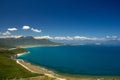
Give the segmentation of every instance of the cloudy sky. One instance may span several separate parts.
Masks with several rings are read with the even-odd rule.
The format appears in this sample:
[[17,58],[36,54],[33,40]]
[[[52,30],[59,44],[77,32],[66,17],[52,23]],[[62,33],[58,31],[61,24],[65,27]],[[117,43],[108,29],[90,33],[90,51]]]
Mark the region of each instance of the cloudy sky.
[[[83,38],[86,39],[93,39],[93,40],[98,38],[98,36],[101,39],[104,39],[100,37],[104,37],[107,36],[108,38],[111,36],[114,38],[116,38],[116,36],[120,36],[120,1],[118,0],[0,0],[0,36],[12,36],[16,35],[33,36],[41,36],[52,39],[53,37],[50,36],[54,36],[56,40],[57,39],[79,39]],[[58,37],[61,36],[63,37]]]

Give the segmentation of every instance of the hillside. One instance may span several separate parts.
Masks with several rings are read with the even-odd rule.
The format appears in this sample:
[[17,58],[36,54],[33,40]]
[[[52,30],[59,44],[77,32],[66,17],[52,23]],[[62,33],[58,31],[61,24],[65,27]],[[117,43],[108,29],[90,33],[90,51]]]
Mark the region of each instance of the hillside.
[[35,45],[58,45],[58,43],[53,42],[47,39],[34,39],[33,37],[29,36],[27,37],[13,38],[1,38],[0,41],[0,47],[3,48],[8,48],[22,46]]
[[40,76],[40,74],[35,74],[31,73],[18,64],[17,64],[15,60],[11,59],[11,56],[15,55],[17,53],[22,52],[26,52],[26,50],[22,49],[18,49],[14,50],[10,50],[12,51],[6,50],[0,50],[0,79],[3,80],[11,79],[16,78],[22,78],[29,77]]

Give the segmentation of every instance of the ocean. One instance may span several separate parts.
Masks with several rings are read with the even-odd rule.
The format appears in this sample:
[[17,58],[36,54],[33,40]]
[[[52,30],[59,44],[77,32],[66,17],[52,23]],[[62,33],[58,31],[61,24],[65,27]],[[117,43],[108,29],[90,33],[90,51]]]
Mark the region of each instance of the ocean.
[[77,75],[90,75],[107,76],[120,76],[120,46],[110,46],[86,45],[82,45],[80,46],[45,46],[29,48],[25,48],[31,53],[18,57],[18,58],[32,63],[38,65],[42,66],[46,68],[54,71],[58,73],[68,74]]

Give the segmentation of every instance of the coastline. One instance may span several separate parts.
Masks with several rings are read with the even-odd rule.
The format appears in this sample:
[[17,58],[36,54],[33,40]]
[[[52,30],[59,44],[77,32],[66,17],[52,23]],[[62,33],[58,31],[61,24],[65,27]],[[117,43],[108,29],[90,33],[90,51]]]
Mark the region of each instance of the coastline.
[[16,54],[17,57],[28,54],[31,52],[23,52],[25,53],[20,53]]
[[[31,52],[29,52],[28,50],[28,52],[20,53],[16,54],[16,59],[15,59],[17,64],[21,65],[23,67],[27,70],[33,73],[41,74],[45,74],[43,75],[47,76],[51,78],[55,78],[55,80],[66,80],[68,79],[58,77],[58,74],[54,73],[54,72],[40,66],[34,65],[30,63],[26,62],[22,59],[17,59],[17,57],[25,55]],[[30,46],[33,47],[39,47],[37,46]],[[28,48],[28,47],[27,46],[27,48]]]
[[55,80],[66,80],[68,79],[57,77],[59,76],[52,71],[46,69],[42,67],[34,65],[30,63],[23,61],[25,60],[20,59],[16,59],[16,63],[17,63],[23,67],[27,70],[33,73],[41,74],[45,74],[43,75],[47,76],[51,78],[55,78]]
[[[46,76],[53,78],[57,78],[54,80],[120,80],[120,77],[118,76],[95,76],[97,75],[93,76],[95,75],[90,76],[92,75],[78,75],[66,74],[62,73],[64,74],[60,73],[61,74],[57,73],[56,73],[53,71],[40,66],[33,64],[29,62],[27,62],[21,59],[16,59],[16,62],[29,71],[33,73],[36,73],[41,74],[41,73],[45,75]],[[40,47],[44,47],[40,45],[38,46],[28,46],[24,48]],[[19,56],[25,55],[27,52],[23,53],[21,53],[17,54],[17,58]],[[46,46],[50,46],[48,45],[43,45]],[[54,45],[49,45],[52,46]],[[28,53],[30,53],[29,51]]]
[[40,47],[46,47],[47,46],[47,47],[51,46],[55,47],[53,46],[60,46],[62,45],[29,45],[27,46],[18,46],[21,48],[27,48]]
[[29,71],[33,73],[44,74],[46,76],[50,77],[51,78],[55,78],[55,80],[120,80],[120,77],[108,76],[98,76],[84,75],[78,75],[64,74],[54,73],[54,71],[46,69],[46,68],[33,64],[25,61],[21,59],[17,59],[17,63],[21,65],[23,67]]

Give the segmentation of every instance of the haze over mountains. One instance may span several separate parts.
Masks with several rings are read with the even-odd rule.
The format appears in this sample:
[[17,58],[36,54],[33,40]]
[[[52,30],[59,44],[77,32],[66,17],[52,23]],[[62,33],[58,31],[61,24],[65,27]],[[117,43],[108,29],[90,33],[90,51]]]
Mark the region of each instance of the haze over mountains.
[[114,46],[120,46],[120,40],[106,40],[100,41],[96,40],[92,41],[94,40],[81,40],[69,41],[63,40],[65,41],[55,41],[57,42],[66,44],[77,45],[101,45]]
[[120,40],[114,39],[99,40],[73,40],[75,41],[69,40],[63,40],[59,41],[61,40],[57,40],[43,39],[45,38],[41,39],[35,39],[35,38],[31,36],[23,37],[24,36],[17,38],[0,38],[0,47],[3,48],[9,48],[14,47],[27,46],[42,45],[61,45],[65,44],[74,45],[109,45],[120,46]]
[[58,45],[58,43],[53,42],[47,39],[35,39],[31,36],[26,36],[28,37],[13,38],[0,38],[0,47],[3,48],[8,48],[15,47],[24,46],[28,46],[41,45]]

